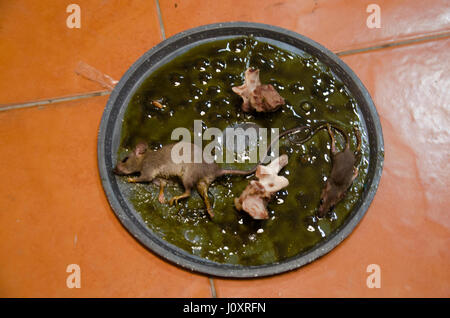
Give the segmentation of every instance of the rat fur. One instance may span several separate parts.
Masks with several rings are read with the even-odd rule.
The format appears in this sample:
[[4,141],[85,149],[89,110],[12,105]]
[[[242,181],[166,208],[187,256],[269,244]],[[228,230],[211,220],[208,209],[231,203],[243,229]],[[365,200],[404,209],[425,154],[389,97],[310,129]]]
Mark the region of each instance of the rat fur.
[[[358,169],[356,166],[357,158],[354,152],[350,150],[350,144],[348,135],[343,132],[339,129],[332,127],[345,136],[346,141],[346,145],[343,151],[340,152],[336,150],[335,139],[334,135],[329,124],[327,124],[327,129],[331,139],[331,144],[332,166],[331,172],[321,193],[321,198],[319,207],[317,213],[319,217],[324,217],[345,195],[348,189],[358,175]],[[357,139],[357,146],[356,153],[360,153],[361,145],[361,137],[355,127]]]

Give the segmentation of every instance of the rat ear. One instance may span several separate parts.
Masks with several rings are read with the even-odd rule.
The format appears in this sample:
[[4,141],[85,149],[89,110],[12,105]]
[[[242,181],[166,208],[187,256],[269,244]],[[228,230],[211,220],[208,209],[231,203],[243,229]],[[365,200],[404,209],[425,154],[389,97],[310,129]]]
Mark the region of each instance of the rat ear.
[[148,147],[148,145],[144,143],[140,143],[137,145],[136,146],[134,151],[136,155],[142,155],[147,151]]

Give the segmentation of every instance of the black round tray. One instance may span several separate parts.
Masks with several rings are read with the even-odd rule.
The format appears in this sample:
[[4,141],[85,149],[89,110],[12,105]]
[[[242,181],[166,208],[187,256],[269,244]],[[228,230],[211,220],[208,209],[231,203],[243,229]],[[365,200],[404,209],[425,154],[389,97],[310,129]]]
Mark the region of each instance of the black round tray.
[[[373,199],[381,176],[384,155],[382,131],[378,115],[369,93],[351,69],[333,53],[310,39],[291,31],[270,25],[239,22],[206,25],[182,32],[162,42],[147,52],[129,68],[114,89],[109,99],[101,121],[98,139],[98,165],[102,183],[111,207],[123,225],[136,239],[153,252],[171,262],[191,270],[211,275],[225,277],[255,277],[273,275],[294,269],[309,263],[330,251],[349,235],[364,215]],[[172,59],[198,44],[223,38],[250,35],[270,41],[275,41],[285,45],[284,49],[299,49],[316,57],[329,68],[347,87],[357,102],[363,125],[367,132],[370,148],[369,169],[363,192],[354,208],[340,228],[312,248],[293,257],[280,262],[256,266],[247,266],[217,263],[195,256],[160,238],[147,227],[126,196],[120,189],[116,177],[112,172],[120,140],[123,117],[131,97],[141,84],[153,71]]]

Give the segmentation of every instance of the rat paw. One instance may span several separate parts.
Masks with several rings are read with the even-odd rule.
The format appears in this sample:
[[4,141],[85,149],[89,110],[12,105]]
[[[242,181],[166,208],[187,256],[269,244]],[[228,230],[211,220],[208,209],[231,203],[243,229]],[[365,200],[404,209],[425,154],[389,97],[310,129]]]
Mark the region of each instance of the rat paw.
[[211,208],[208,208],[207,211],[211,219],[214,218],[214,214]]
[[174,197],[169,200],[169,204],[170,206],[178,204],[178,202],[181,198],[177,196],[178,197]]

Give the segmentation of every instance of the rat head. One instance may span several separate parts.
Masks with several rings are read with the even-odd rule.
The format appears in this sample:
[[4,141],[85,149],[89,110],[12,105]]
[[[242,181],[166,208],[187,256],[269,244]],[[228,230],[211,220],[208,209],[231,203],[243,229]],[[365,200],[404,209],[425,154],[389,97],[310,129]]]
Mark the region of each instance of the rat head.
[[143,143],[139,143],[131,152],[120,161],[117,164],[113,171],[116,175],[127,175],[142,171],[141,170],[143,161],[148,148],[147,144]]
[[328,181],[322,191],[321,196],[320,203],[318,211],[318,216],[322,218],[323,217],[328,213],[339,200],[339,195],[337,187],[333,184]]

